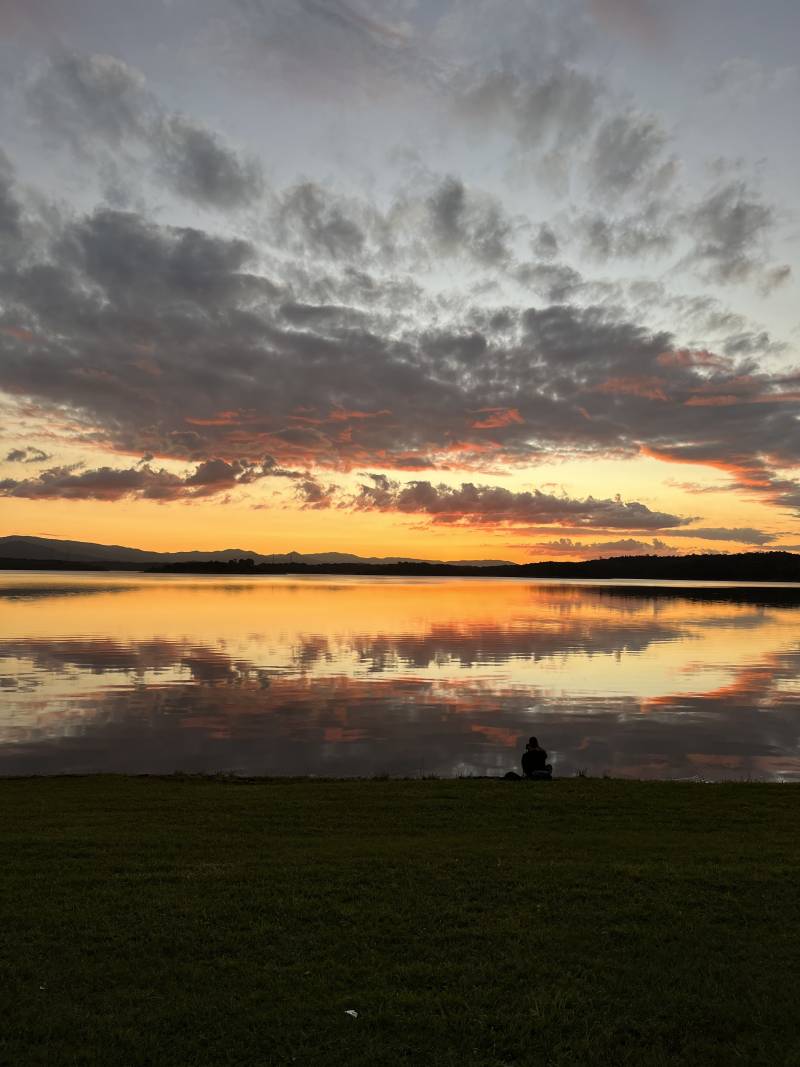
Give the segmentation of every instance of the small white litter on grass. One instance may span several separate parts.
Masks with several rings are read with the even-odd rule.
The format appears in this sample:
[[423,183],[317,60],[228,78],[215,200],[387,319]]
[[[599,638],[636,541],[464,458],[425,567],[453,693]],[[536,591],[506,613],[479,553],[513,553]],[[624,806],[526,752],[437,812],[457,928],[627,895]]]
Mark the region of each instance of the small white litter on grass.
[[353,1009],[349,1009],[345,1011],[345,1015],[346,1014],[354,1018],[358,1018],[358,1011],[357,1011]]

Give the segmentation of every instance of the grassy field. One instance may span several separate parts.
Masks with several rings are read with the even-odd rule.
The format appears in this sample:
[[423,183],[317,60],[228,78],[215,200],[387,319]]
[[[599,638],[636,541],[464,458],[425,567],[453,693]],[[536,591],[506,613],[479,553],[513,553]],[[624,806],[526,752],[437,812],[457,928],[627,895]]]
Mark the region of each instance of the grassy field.
[[577,779],[533,784],[477,780],[316,782],[98,778],[0,780],[0,1061],[3,1065],[278,1064],[372,1065],[637,1064],[800,1064],[800,788],[791,785],[643,783]]

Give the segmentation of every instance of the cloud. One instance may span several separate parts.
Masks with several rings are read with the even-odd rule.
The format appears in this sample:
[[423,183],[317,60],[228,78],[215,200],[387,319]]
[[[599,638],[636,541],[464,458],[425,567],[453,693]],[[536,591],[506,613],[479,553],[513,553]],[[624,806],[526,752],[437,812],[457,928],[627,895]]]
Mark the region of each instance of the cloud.
[[568,300],[584,287],[584,280],[577,271],[567,265],[559,264],[522,264],[515,270],[515,277],[521,284],[546,300],[560,304]]
[[677,536],[689,538],[697,538],[702,540],[727,541],[760,546],[769,545],[777,539],[777,535],[753,528],[746,527],[734,528],[710,528],[696,527],[672,532],[672,536]]
[[535,235],[531,241],[531,249],[537,258],[547,260],[557,257],[559,253],[559,243],[557,235],[550,225],[546,223],[541,223],[538,228]]
[[561,62],[549,61],[536,78],[508,68],[481,73],[452,87],[455,118],[486,133],[504,129],[512,135],[519,149],[525,153],[536,152],[534,166],[537,173],[551,186],[565,186],[574,154],[591,134],[603,112],[605,101],[605,87],[601,81]]
[[609,217],[597,211],[583,214],[574,222],[573,229],[580,242],[585,253],[600,262],[613,258],[628,258],[639,259],[652,255],[663,255],[671,251],[675,244],[677,227],[673,209],[663,201],[653,200],[640,212],[614,217]]
[[691,520],[674,515],[652,511],[645,505],[638,502],[623,502],[621,498],[577,500],[538,491],[514,491],[498,486],[463,483],[457,487],[423,481],[397,482],[382,474],[370,474],[355,497],[346,503],[357,510],[392,511],[409,514],[425,514],[438,523],[500,524],[505,525],[537,523],[545,524],[596,525],[628,530],[666,529],[683,525]]
[[226,210],[247,205],[258,199],[264,189],[259,165],[252,159],[243,159],[222,143],[216,134],[181,115],[162,115],[159,122],[150,134],[150,140],[155,152],[158,170],[176,193],[200,205]]
[[663,190],[673,179],[675,172],[674,160],[663,159],[663,151],[668,142],[668,136],[657,119],[652,115],[630,111],[609,117],[602,123],[595,136],[588,162],[592,187],[605,196],[616,197],[628,194],[636,187],[645,184]]
[[624,538],[612,541],[590,542],[577,542],[567,536],[550,541],[524,546],[530,554],[540,557],[547,555],[580,559],[589,558],[606,558],[620,556],[649,555],[661,555],[674,556],[680,554],[676,548],[657,538],[648,543],[634,538]]
[[[25,213],[10,177],[5,188],[10,217],[17,219],[23,256],[14,256],[0,273],[0,387],[44,416],[68,414],[68,439],[137,456],[256,462],[267,453],[285,469],[396,469],[455,468],[493,472],[558,456],[650,454],[672,462],[698,462],[725,472],[743,491],[790,510],[798,507],[800,488],[788,473],[800,463],[800,427],[795,416],[800,382],[750,358],[762,341],[750,336],[732,355],[679,347],[669,331],[654,331],[613,305],[592,306],[590,287],[565,264],[530,265],[529,281],[543,298],[536,306],[504,302],[500,307],[471,306],[468,299],[435,300],[377,256],[360,266],[270,248],[193,227],[167,226],[137,213],[105,210],[62,218]],[[514,418],[483,418],[475,412],[515,412]],[[720,312],[708,304],[691,312],[707,318]],[[566,304],[579,293],[583,304]]]
[[11,161],[4,151],[0,147],[0,235],[4,244],[17,243],[22,233],[21,225],[22,215],[21,205],[14,194],[14,169]]
[[0,480],[0,496],[29,499],[95,500],[110,502],[128,498],[135,498],[162,502],[210,497],[270,476],[295,476],[295,472],[274,471],[269,461],[264,465],[235,461],[213,459],[202,462],[189,474],[179,475],[162,468],[154,468],[148,463],[125,469],[106,466],[88,470],[80,469],[80,465],[55,467],[42,471],[36,478]]
[[507,259],[510,253],[508,243],[511,232],[511,226],[498,204],[487,197],[479,197],[468,192],[461,181],[453,177],[446,177],[428,199],[427,205],[434,243],[437,249],[444,254],[452,254],[467,250],[476,261],[484,265],[495,264]]
[[137,162],[134,150],[142,153],[157,179],[165,181],[174,193],[204,207],[225,210],[248,205],[260,197],[263,187],[260,169],[254,159],[240,157],[207,128],[162,106],[149,89],[143,75],[114,56],[66,54],[51,62],[29,86],[26,96],[28,107],[48,136],[68,145],[80,158],[94,159],[104,150],[113,150],[116,161]]
[[[776,224],[774,209],[767,204],[742,181],[736,180],[711,190],[707,196],[687,212],[687,224],[690,233],[694,235],[694,245],[690,258],[704,267],[707,278],[721,284],[746,281],[754,276],[758,277],[763,270],[766,240]],[[788,268],[772,268],[772,272],[763,277],[762,284],[767,292],[786,278]]]
[[354,207],[314,182],[302,182],[286,190],[278,199],[273,218],[276,236],[293,250],[322,254],[336,260],[359,258],[364,250],[367,238],[365,228],[375,218],[362,220],[353,217],[357,212]]
[[412,74],[427,80],[433,72],[414,47],[414,32],[410,23],[398,15],[398,7],[390,2],[364,3],[359,0],[235,0],[226,14],[222,39],[212,44],[212,48],[230,63],[232,44],[233,71],[240,76],[243,69],[260,75],[272,83],[289,86],[293,92],[304,96],[334,93],[338,96],[384,93],[410,82]]
[[5,462],[36,463],[44,462],[48,460],[52,457],[40,449],[32,446],[27,446],[20,449],[13,449],[8,452],[5,458]]

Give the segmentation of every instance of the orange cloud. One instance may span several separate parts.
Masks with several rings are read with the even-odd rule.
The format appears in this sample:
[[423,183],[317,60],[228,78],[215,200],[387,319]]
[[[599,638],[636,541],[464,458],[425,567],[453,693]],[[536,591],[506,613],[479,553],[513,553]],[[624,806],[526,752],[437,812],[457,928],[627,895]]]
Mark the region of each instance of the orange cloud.
[[329,415],[329,419],[335,421],[347,421],[353,419],[367,419],[392,415],[388,408],[373,412],[367,411],[351,410],[343,409],[334,409]]
[[664,391],[664,387],[666,383],[664,379],[651,377],[618,377],[609,379],[597,386],[591,391],[607,394],[613,394],[630,395],[663,401],[668,399]]
[[503,427],[514,423],[521,424],[525,421],[516,408],[483,408],[478,410],[479,413],[485,412],[488,413],[485,419],[475,421],[471,423],[471,428],[482,429],[490,429]]

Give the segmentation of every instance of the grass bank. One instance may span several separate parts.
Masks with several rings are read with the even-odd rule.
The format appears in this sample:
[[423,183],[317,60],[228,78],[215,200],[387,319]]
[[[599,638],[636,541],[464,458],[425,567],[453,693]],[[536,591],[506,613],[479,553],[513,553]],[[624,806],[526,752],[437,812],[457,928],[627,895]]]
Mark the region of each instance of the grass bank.
[[519,1064],[799,1064],[800,1060],[800,881],[799,787],[762,784],[700,785],[575,779],[535,784],[486,781],[243,782],[97,777],[0,780],[0,1064],[153,1064],[498,1065]]

